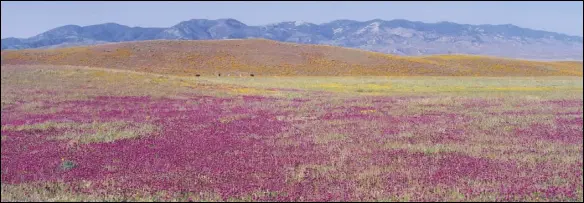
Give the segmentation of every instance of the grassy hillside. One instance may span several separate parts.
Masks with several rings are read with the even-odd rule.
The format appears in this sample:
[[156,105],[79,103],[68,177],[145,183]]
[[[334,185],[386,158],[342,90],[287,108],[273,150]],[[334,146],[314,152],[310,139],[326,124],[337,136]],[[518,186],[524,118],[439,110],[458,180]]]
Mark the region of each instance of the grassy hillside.
[[419,57],[405,57],[331,46],[291,44],[259,39],[245,40],[173,41],[148,41],[121,43],[47,50],[32,50],[2,51],[1,64],[25,65],[38,64],[87,66],[180,75],[211,75],[220,73],[225,76],[246,75],[252,73],[256,75],[300,76],[579,76],[583,75],[582,62],[541,62],[466,55],[442,55]]

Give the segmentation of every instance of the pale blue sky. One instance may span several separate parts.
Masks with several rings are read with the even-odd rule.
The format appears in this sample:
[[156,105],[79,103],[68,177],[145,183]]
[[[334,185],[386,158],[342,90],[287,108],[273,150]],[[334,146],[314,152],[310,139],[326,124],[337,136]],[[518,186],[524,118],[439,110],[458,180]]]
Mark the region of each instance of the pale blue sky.
[[153,27],[169,27],[183,21],[196,18],[214,19],[225,18],[234,18],[248,25],[262,25],[278,22],[299,20],[318,24],[338,19],[348,19],[362,21],[377,19],[389,20],[394,19],[402,19],[432,23],[442,21],[469,24],[512,24],[533,29],[550,31],[579,36],[583,36],[583,1],[575,2],[440,2],[48,2],[9,2],[1,1],[1,37],[30,37],[56,27],[71,24],[84,26],[112,22],[130,26]]

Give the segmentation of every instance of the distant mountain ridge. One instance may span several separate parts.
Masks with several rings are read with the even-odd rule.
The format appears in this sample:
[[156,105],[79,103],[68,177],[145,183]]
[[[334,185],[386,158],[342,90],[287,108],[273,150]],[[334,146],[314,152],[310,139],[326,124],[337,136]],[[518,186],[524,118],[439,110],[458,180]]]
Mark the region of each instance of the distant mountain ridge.
[[24,39],[16,38],[1,39],[1,50],[14,49],[51,48],[119,42],[151,40],[196,40],[261,38],[285,42],[332,45],[400,55],[422,55],[445,54],[451,53],[485,55],[514,58],[523,58],[547,60],[583,60],[583,37],[573,36],[551,32],[523,28],[508,24],[504,25],[478,25],[458,24],[449,22],[427,23],[399,19],[386,21],[379,19],[362,22],[350,20],[338,20],[321,24],[316,24],[298,21],[284,22],[261,26],[249,26],[235,19],[219,19],[215,20],[201,19],[194,19],[181,22],[169,28],[153,28],[131,27],[114,23],[109,23],[87,26],[67,25],[50,30],[33,37]]

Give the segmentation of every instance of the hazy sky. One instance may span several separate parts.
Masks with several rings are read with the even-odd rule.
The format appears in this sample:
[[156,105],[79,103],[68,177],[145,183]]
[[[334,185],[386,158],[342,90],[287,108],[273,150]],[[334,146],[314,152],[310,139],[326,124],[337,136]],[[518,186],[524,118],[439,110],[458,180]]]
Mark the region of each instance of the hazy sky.
[[84,26],[109,22],[113,22],[129,26],[154,27],[169,27],[186,20],[198,18],[210,19],[229,18],[234,18],[248,25],[263,25],[276,22],[301,20],[318,24],[338,19],[348,19],[362,21],[377,19],[389,20],[394,19],[402,19],[432,23],[442,21],[469,24],[512,24],[522,27],[550,31],[579,36],[583,36],[583,2],[475,2],[314,2],[48,2],[3,2],[1,4],[1,37],[30,37],[56,27],[71,24]]

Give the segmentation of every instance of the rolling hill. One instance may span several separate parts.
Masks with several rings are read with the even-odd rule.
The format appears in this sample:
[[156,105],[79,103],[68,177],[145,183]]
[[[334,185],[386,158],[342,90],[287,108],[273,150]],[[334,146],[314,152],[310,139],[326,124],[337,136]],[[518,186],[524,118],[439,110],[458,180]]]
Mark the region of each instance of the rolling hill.
[[567,61],[551,62],[530,61],[482,56],[464,55],[400,56],[333,46],[286,43],[262,39],[248,39],[244,40],[158,40],[104,44],[88,46],[52,49],[6,50],[2,51],[1,58],[2,65],[13,64],[44,64],[86,66],[180,75],[191,75],[200,74],[204,76],[215,75],[220,73],[224,76],[247,75],[252,73],[259,76],[425,76],[583,76],[582,62]]
[[251,26],[234,19],[191,19],[167,28],[153,28],[131,27],[114,23],[109,23],[87,26],[69,25],[58,27],[29,38],[10,38],[2,39],[2,50],[9,49],[55,48],[119,42],[153,40],[196,40],[261,38],[283,42],[290,42],[306,44],[315,44],[332,45],[400,55],[416,56],[454,53],[462,54],[485,55],[514,58],[548,60],[582,60],[583,55],[582,42],[582,37],[524,28],[508,24],[504,25],[471,25],[448,22],[428,23],[398,19],[388,21],[379,19],[375,19],[367,21],[337,20],[321,24],[296,21],[276,23],[262,26]]

